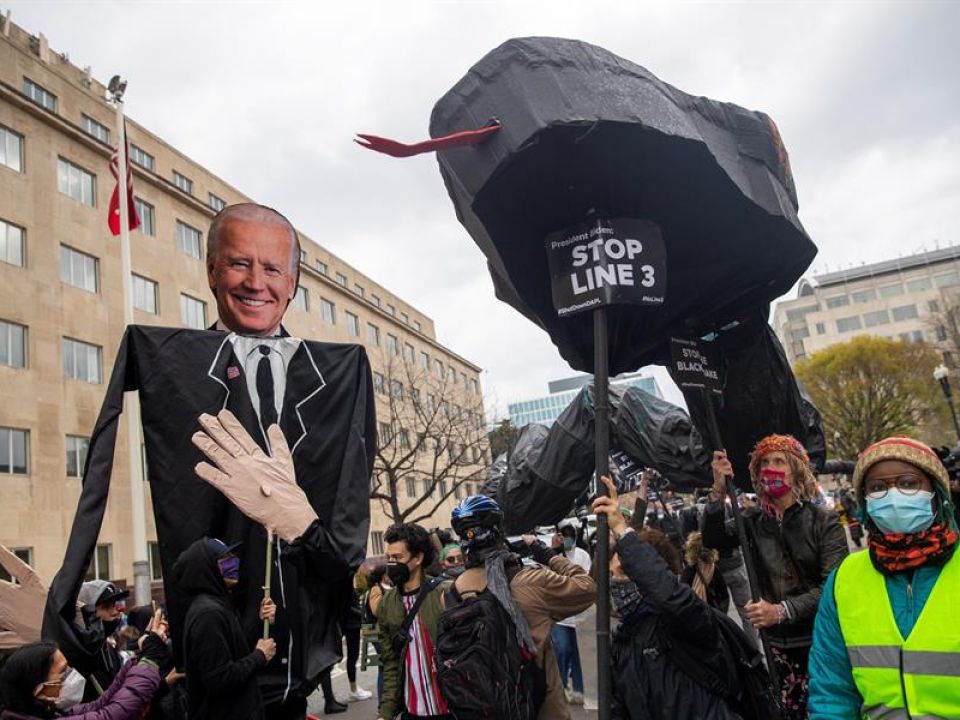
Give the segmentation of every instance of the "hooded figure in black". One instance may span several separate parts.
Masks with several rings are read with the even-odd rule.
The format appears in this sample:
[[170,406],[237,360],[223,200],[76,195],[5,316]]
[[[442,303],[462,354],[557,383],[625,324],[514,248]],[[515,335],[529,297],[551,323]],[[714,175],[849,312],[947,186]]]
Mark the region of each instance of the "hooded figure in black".
[[209,718],[230,718],[234,720],[256,720],[264,717],[263,700],[255,676],[276,653],[276,645],[272,639],[258,641],[251,652],[252,642],[243,634],[239,615],[230,601],[229,592],[239,579],[239,560],[229,547],[219,540],[204,538],[193,543],[180,556],[173,568],[173,573],[180,588],[191,597],[182,635],[188,687],[189,717],[193,720]]

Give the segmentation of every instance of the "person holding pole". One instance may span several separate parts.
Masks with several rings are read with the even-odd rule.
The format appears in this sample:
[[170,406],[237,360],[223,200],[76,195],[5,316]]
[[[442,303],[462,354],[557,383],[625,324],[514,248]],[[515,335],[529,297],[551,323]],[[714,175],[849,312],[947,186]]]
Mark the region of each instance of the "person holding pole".
[[[746,606],[748,618],[756,629],[761,631],[773,657],[775,674],[779,682],[779,699],[784,720],[807,718],[808,678],[808,657],[812,641],[813,623],[825,580],[848,554],[846,537],[835,511],[813,505],[815,481],[806,451],[798,440],[788,435],[771,435],[758,442],[750,456],[750,476],[759,500],[759,507],[742,512],[749,547],[742,550],[751,554],[757,575],[759,596]],[[714,481],[705,513],[703,535],[705,546],[715,548],[734,547],[738,542],[737,536],[727,532],[724,520],[724,505],[728,478],[733,476],[732,465],[723,450],[714,452],[713,467]]]
[[960,562],[957,558],[958,530],[951,505],[948,473],[934,451],[922,443],[906,437],[891,437],[869,446],[860,456],[853,474],[853,487],[869,533],[869,551],[851,554],[827,580],[816,618],[810,661],[810,718],[825,720],[856,718],[960,718],[960,623],[956,622],[960,590]]

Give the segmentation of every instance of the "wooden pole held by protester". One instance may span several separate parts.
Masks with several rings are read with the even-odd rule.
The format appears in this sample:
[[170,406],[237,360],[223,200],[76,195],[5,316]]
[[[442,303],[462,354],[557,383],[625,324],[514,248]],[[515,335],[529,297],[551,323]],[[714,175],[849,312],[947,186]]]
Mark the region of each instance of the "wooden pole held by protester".
[[[267,533],[265,569],[265,576],[263,589],[264,593],[264,599],[270,599],[271,595],[271,587],[273,543],[273,533],[268,530]],[[269,635],[270,623],[268,619],[263,619],[263,639],[268,639]]]

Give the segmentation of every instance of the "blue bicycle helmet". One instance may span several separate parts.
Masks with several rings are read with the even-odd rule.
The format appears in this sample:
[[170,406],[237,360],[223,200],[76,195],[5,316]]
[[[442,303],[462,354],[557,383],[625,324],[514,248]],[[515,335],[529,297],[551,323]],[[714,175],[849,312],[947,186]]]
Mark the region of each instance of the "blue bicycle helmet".
[[463,539],[465,531],[471,528],[477,527],[494,528],[499,529],[503,520],[503,512],[496,501],[484,495],[474,495],[466,498],[452,511],[451,524],[456,533]]

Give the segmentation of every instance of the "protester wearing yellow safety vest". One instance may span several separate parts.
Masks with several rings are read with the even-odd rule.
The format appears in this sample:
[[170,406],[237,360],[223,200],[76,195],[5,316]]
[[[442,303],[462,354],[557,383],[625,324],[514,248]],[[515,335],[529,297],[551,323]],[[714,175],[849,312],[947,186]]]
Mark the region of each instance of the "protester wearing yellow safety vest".
[[911,719],[960,718],[960,558],[955,557],[958,533],[951,503],[947,471],[934,452],[924,444],[908,438],[894,437],[875,443],[861,454],[852,477],[858,504],[870,534],[868,551],[851,554],[827,581],[817,615],[810,659],[809,711],[812,719],[858,718]]

